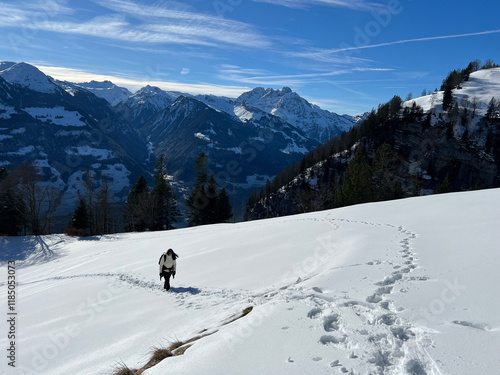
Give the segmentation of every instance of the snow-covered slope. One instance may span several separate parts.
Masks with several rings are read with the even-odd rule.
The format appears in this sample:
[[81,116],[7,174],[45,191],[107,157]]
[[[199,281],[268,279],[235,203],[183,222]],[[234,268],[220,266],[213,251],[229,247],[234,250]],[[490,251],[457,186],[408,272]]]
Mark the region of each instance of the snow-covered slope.
[[345,130],[349,130],[354,124],[352,118],[341,116],[336,114],[322,109],[318,106],[310,103],[286,86],[282,90],[266,89],[259,87],[241,95],[235,102],[234,113],[243,120],[247,119],[253,113],[260,111],[274,115],[302,130],[311,138],[316,139],[320,142],[324,142]]
[[180,93],[163,91],[158,87],[147,85],[117,105],[117,110],[126,115],[126,117],[134,127],[139,128],[141,127],[154,118],[158,113],[167,108],[181,95]]
[[17,84],[35,91],[54,94],[61,90],[52,80],[37,68],[31,65],[22,62],[18,63],[6,62],[2,62],[0,66],[0,76],[8,82],[12,84]]
[[167,107],[181,95],[178,93],[164,91],[157,87],[148,85],[131,95],[130,98],[127,100],[131,102],[131,106],[136,106],[145,105],[149,106],[157,111],[161,111]]
[[[147,375],[180,374],[381,374],[448,375],[495,374],[500,366],[498,351],[500,344],[500,301],[491,294],[500,283],[498,243],[500,189],[385,202],[255,222],[199,227],[166,232],[111,235],[78,240],[60,235],[20,238],[1,238],[2,260],[25,258],[16,262],[17,283],[16,369],[1,364],[4,374],[109,374],[116,364],[123,362],[131,368],[140,368],[146,363],[151,349],[204,334],[212,334],[195,341],[185,354],[166,359],[142,374]],[[172,291],[164,294],[158,275],[158,257],[170,247],[180,255]],[[0,304],[7,307],[6,264],[1,267]],[[247,307],[254,307],[249,314],[232,322]],[[7,318],[3,317],[0,329],[8,333]],[[1,348],[9,345],[5,333],[0,339]]]
[[98,82],[96,81],[92,81],[90,82],[82,83],[78,83],[77,86],[82,87],[93,93],[97,96],[103,98],[109,102],[113,106],[126,99],[132,94],[128,89],[118,86],[109,81]]
[[[486,113],[489,103],[493,97],[500,99],[500,68],[481,70],[471,73],[468,81],[463,83],[460,89],[453,89],[453,98],[456,100],[460,107],[468,106],[469,112],[472,112],[474,99],[477,101],[477,108],[476,113],[481,116]],[[443,100],[443,92],[439,91],[432,94],[410,100],[404,103],[407,106],[411,106],[414,102],[426,111],[436,109],[438,112],[443,110],[435,107],[442,106]]]
[[234,112],[235,100],[230,98],[217,96],[213,95],[197,95],[192,97],[196,99],[217,110],[218,111],[227,113],[234,116]]

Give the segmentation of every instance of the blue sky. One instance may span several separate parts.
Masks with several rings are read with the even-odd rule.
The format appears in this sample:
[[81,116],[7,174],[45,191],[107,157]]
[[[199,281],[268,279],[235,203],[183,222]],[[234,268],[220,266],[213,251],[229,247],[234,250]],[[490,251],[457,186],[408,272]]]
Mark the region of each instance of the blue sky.
[[209,93],[234,97],[257,86],[278,88],[288,86],[310,101],[337,113],[359,114],[376,107],[396,94],[405,98],[410,92],[419,97],[424,89],[433,90],[439,88],[442,80],[451,69],[466,67],[469,61],[492,59],[500,63],[500,3],[495,1],[365,0],[189,0],[182,2],[173,1],[117,0],[25,0],[21,1],[0,1],[0,60],[29,62],[56,78],[79,82],[108,79],[133,91],[148,84],[171,90],[194,93]]

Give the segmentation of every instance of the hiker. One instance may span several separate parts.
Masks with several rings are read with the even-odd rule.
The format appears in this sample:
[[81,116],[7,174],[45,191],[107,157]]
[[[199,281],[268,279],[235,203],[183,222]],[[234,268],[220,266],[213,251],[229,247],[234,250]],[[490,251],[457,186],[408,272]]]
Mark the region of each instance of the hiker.
[[175,279],[176,269],[176,260],[179,256],[171,249],[170,249],[160,257],[159,264],[160,282],[163,276],[165,279],[164,288],[167,292],[170,288],[170,275]]

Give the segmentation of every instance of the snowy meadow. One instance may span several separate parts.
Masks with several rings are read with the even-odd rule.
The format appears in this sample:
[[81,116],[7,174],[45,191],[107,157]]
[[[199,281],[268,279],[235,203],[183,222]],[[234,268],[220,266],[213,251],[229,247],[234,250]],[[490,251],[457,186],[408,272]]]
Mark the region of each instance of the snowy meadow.
[[[152,349],[202,336],[186,346],[184,354],[171,357],[144,371],[143,375],[186,374],[408,374],[418,375],[495,374],[500,367],[500,302],[496,289],[500,282],[500,233],[500,188],[368,204],[274,219],[155,232],[118,234],[79,239],[58,235],[19,238],[1,237],[0,298],[3,313],[0,342],[5,354],[14,340],[15,367],[9,366],[10,360],[4,356],[1,374],[112,374],[119,364],[138,370],[148,361]],[[171,292],[164,292],[158,273],[158,257],[171,247],[180,255]],[[15,260],[15,339],[9,339],[8,260]]]

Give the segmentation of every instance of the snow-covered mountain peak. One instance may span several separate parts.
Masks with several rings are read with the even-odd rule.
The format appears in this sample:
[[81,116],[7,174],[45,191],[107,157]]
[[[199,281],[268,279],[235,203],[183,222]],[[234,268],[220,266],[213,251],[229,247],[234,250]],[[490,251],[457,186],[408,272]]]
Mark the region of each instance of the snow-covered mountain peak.
[[242,121],[252,117],[251,112],[264,112],[278,117],[296,127],[304,131],[308,136],[321,142],[324,142],[343,131],[350,129],[355,124],[351,119],[322,109],[316,105],[312,104],[288,87],[284,87],[280,90],[269,88],[258,87],[241,95],[236,100],[235,113]]
[[123,87],[118,86],[108,80],[100,82],[94,80],[84,83],[78,83],[77,86],[84,88],[89,91],[93,93],[97,96],[103,98],[108,101],[111,105],[115,105],[124,100],[128,98],[132,93],[127,89]]
[[158,87],[154,86],[147,85],[136,92],[127,99],[136,105],[143,105],[145,104],[150,106],[157,110],[161,110],[167,107],[173,103],[180,95],[179,93],[169,92],[163,90]]
[[35,91],[46,93],[56,93],[61,89],[54,83],[52,79],[47,76],[36,67],[23,62],[18,63],[6,62],[2,62],[0,65],[0,69],[4,68],[0,72],[0,76],[8,82],[12,84],[17,84]]

